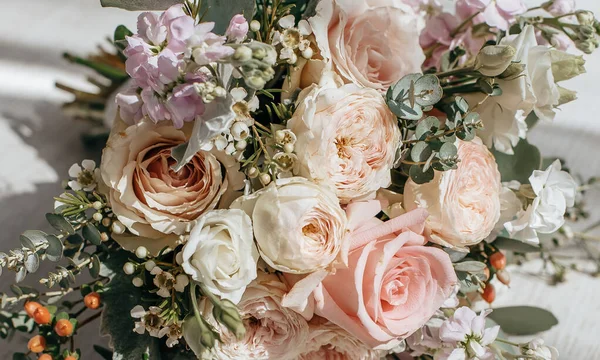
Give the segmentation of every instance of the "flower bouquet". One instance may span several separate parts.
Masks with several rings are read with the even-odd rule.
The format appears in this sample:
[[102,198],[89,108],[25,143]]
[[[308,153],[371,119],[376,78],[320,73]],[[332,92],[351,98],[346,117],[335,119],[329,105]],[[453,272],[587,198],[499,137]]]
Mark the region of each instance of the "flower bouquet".
[[30,334],[28,349],[15,354],[13,359],[76,360],[83,356],[75,340],[79,329],[101,317],[100,331],[109,338],[110,349],[95,345],[98,356],[107,359],[538,359],[558,359],[558,351],[537,338],[524,344],[510,341],[507,335],[533,335],[558,324],[549,311],[533,307],[493,307],[497,289],[511,283],[506,264],[537,256],[553,264],[558,278],[567,269],[547,252],[546,237],[575,239],[564,218],[575,221],[585,217],[582,194],[592,182],[575,181],[558,160],[544,158],[526,135],[537,122],[552,122],[558,106],[575,99],[575,92],[557,84],[586,72],[580,52],[591,53],[599,44],[600,24],[589,11],[575,9],[573,0],[552,0],[530,9],[519,0],[458,0],[449,14],[434,0],[208,0],[166,1],[102,0],[103,5],[135,10],[159,10],[140,14],[135,31],[119,25],[114,34],[114,51],[85,58],[67,55],[68,60],[93,68],[103,79],[95,95],[60,86],[78,96],[66,109],[76,116],[110,124],[110,132],[99,163],[89,159],[70,167],[64,193],[58,195],[47,219],[56,232],[24,231],[17,248],[0,255],[0,269],[15,271],[17,284],[38,270],[41,261],[58,262],[56,270],[38,278],[48,290],[16,284],[1,298],[0,335],[5,338],[19,331]]

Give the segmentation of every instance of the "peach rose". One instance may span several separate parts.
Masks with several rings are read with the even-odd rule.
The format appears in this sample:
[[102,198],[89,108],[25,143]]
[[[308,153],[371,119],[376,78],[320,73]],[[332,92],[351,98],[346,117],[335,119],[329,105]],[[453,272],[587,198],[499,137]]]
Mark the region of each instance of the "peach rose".
[[391,182],[390,171],[394,164],[396,152],[400,144],[400,133],[395,116],[389,109],[381,95],[375,90],[350,84],[337,88],[332,81],[319,86],[313,86],[304,90],[299,97],[297,109],[287,125],[298,137],[295,147],[300,165],[299,174],[320,184],[325,184],[334,188],[338,197],[342,203],[371,196],[378,190],[389,186]]
[[308,343],[303,347],[304,351],[298,358],[298,360],[345,359],[349,360],[380,360],[385,354],[384,352],[371,349],[366,345],[338,326],[320,317],[315,317],[310,322],[310,333]]
[[[245,359],[296,359],[303,347],[308,342],[309,326],[306,320],[300,315],[292,310],[281,306],[281,299],[288,289],[275,274],[269,274],[259,271],[258,276],[247,288],[238,306],[241,315],[246,329],[245,337],[239,340],[229,331],[215,322],[211,315],[207,317],[221,333],[221,342],[217,342],[211,354],[211,359]],[[203,312],[210,315],[210,308]]]
[[363,1],[343,0],[319,1],[315,16],[309,19],[321,55],[326,62],[331,62],[333,69],[341,75],[346,82],[375,89],[382,92],[406,75],[420,72],[425,57],[419,43],[419,20],[413,9],[397,0],[373,0]]
[[457,279],[449,256],[441,249],[423,246],[425,239],[421,234],[427,215],[426,210],[416,209],[384,223],[373,217],[352,233],[352,249],[349,255],[348,268],[340,269],[326,277],[313,293],[315,304],[315,314],[325,318],[344,329],[370,347],[381,350],[391,349],[399,345],[400,341],[424,325],[451,294]]
[[102,157],[101,172],[113,211],[120,222],[124,224],[130,233],[120,234],[113,233],[113,238],[127,250],[133,251],[142,244],[152,253],[156,253],[166,246],[175,247],[181,240],[181,236],[189,232],[195,224],[198,217],[215,208],[224,200],[226,193],[243,187],[243,176],[234,168],[236,164],[232,158],[230,163],[224,154],[200,151],[178,172],[174,172],[171,168],[176,162],[171,156],[171,149],[189,139],[191,126],[176,130],[170,123],[153,123],[144,121],[128,127],[119,118],[115,123]]
[[430,214],[426,226],[432,241],[441,245],[454,248],[459,250],[478,243],[487,237],[494,228],[500,217],[500,210],[501,177],[494,157],[478,137],[469,142],[458,141],[458,156],[460,160],[457,169],[444,172],[436,172],[434,179],[428,183],[419,185],[410,180],[406,183],[404,195],[406,209],[425,208]]

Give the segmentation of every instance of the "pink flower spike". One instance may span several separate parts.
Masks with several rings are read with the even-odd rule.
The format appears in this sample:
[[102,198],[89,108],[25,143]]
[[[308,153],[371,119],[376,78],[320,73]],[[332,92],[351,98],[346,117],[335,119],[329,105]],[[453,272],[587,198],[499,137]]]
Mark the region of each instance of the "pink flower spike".
[[227,37],[231,40],[233,40],[236,42],[240,42],[244,40],[247,34],[249,29],[249,25],[244,16],[240,14],[234,16],[231,20],[228,28],[226,32]]

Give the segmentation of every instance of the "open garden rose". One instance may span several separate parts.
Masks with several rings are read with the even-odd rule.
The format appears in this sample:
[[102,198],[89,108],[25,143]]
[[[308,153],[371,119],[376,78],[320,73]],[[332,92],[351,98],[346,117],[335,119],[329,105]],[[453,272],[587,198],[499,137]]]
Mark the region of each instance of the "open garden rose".
[[184,270],[194,280],[204,283],[212,293],[237,304],[241,298],[247,285],[257,277],[256,263],[259,257],[252,234],[252,227],[251,220],[245,212],[236,209],[228,210],[214,210],[200,217],[197,224],[192,230],[189,238],[182,251],[182,266]]
[[458,164],[457,169],[443,172],[436,172],[434,179],[430,182],[422,185],[417,184],[411,180],[406,183],[404,196],[406,209],[426,208],[430,215],[426,225],[432,241],[441,245],[461,249],[478,243],[487,237],[494,228],[500,217],[500,193],[502,189],[499,170],[493,156],[478,137],[469,142],[458,141],[458,155],[461,160]]
[[373,217],[353,232],[352,245],[347,268],[340,269],[326,277],[313,293],[315,305],[315,314],[328,319],[365,343],[369,347],[379,349],[390,349],[398,345],[400,341],[424,325],[451,294],[457,280],[449,255],[439,248],[423,246],[425,239],[421,234],[427,215],[426,210],[416,209],[385,223]]
[[393,167],[397,149],[400,144],[400,132],[395,115],[390,111],[381,95],[375,90],[368,88],[360,88],[352,83],[337,88],[331,81],[321,86],[313,86],[304,90],[300,95],[297,108],[293,116],[288,122],[288,128],[292,130],[298,138],[295,147],[300,165],[299,174],[320,184],[324,184],[334,188],[339,199],[343,203],[373,195],[378,190],[389,186],[391,182],[390,171]]
[[255,236],[261,256],[267,264],[278,270],[288,273],[302,274],[330,268],[346,262],[348,247],[346,240],[347,230],[347,218],[334,193],[327,188],[318,185],[303,178],[295,177],[275,181],[265,188],[250,195],[241,197],[234,202],[231,207],[243,209],[252,219]]
[[410,6],[394,0],[379,0],[361,1],[334,0],[318,2],[315,16],[309,19],[321,55],[326,62],[330,62],[334,70],[340,74],[346,82],[384,92],[391,85],[406,75],[420,72],[425,57],[419,43],[419,35],[418,16]]
[[180,237],[191,230],[200,216],[217,207],[227,193],[243,188],[243,176],[232,167],[238,166],[233,159],[229,162],[223,153],[217,153],[222,162],[212,153],[200,151],[178,172],[171,170],[176,161],[171,157],[171,150],[176,146],[188,140],[191,129],[188,125],[179,131],[167,122],[155,123],[146,121],[127,127],[121,120],[117,120],[103,154],[101,168],[102,179],[108,188],[108,194],[113,211],[118,220],[131,232],[123,234],[113,233],[113,238],[128,250],[133,251],[139,246],[144,245],[151,253],[156,253],[166,246],[174,247],[180,241]]
[[211,354],[213,359],[223,360],[238,359],[278,359],[287,360],[296,359],[308,341],[309,333],[309,326],[307,322],[302,316],[290,309],[281,306],[281,299],[288,289],[275,274],[269,274],[259,271],[257,279],[248,286],[238,306],[241,315],[246,329],[246,333],[243,339],[239,340],[230,332],[213,322],[220,329],[221,341],[217,343]]

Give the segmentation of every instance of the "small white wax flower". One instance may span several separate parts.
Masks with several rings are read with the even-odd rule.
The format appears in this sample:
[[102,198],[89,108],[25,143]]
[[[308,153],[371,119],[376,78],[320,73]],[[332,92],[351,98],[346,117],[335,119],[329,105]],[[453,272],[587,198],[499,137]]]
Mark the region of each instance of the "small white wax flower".
[[82,160],[81,166],[78,164],[73,164],[70,168],[68,172],[69,176],[75,180],[69,180],[68,184],[70,188],[76,191],[82,190],[87,191],[91,191],[95,189],[97,185],[97,180],[99,173],[99,169],[96,169],[96,163],[92,160]]
[[294,26],[295,24],[295,17],[292,15],[287,15],[279,20],[278,22],[279,26],[280,26],[285,29],[288,29]]
[[245,150],[247,146],[247,141],[245,140],[241,140],[237,142],[236,142],[235,146],[236,150],[241,151]]
[[148,256],[148,252],[147,248],[143,246],[140,246],[136,249],[135,254],[138,258],[143,259],[147,257]]
[[124,263],[123,270],[125,274],[130,275],[134,273],[135,271],[135,265],[132,263],[130,262]]
[[151,271],[156,267],[156,263],[154,261],[150,260],[144,264],[146,270],[150,272]]
[[250,29],[254,32],[256,32],[260,30],[261,26],[260,22],[256,20],[252,20],[250,23]]
[[557,349],[553,347],[544,345],[544,341],[538,338],[533,340],[526,344],[521,346],[521,354],[529,356],[534,358],[537,360],[559,360],[559,353]]
[[245,123],[241,122],[238,121],[233,124],[230,131],[233,137],[236,141],[244,140],[249,136],[250,132],[249,128]]
[[130,313],[131,317],[135,319],[139,319],[139,321],[135,322],[134,331],[139,334],[143,334],[147,331],[151,336],[156,337],[160,337],[159,333],[164,324],[164,320],[160,315],[163,311],[160,307],[151,306],[147,312],[142,306],[138,305],[132,309]]
[[120,221],[116,220],[112,223],[112,224],[111,228],[114,234],[122,234],[124,233],[126,228],[125,227]]
[[455,347],[449,358],[454,359],[474,359],[493,358],[493,351],[487,347],[494,342],[498,334],[500,327],[496,326],[486,329],[485,326],[485,318],[492,310],[484,310],[478,316],[474,311],[467,307],[460,307],[455,311],[454,315],[444,322],[441,326],[439,332],[439,338],[446,344]]
[[139,287],[143,286],[144,283],[142,279],[138,277],[136,277],[132,279],[132,283],[135,287]]

